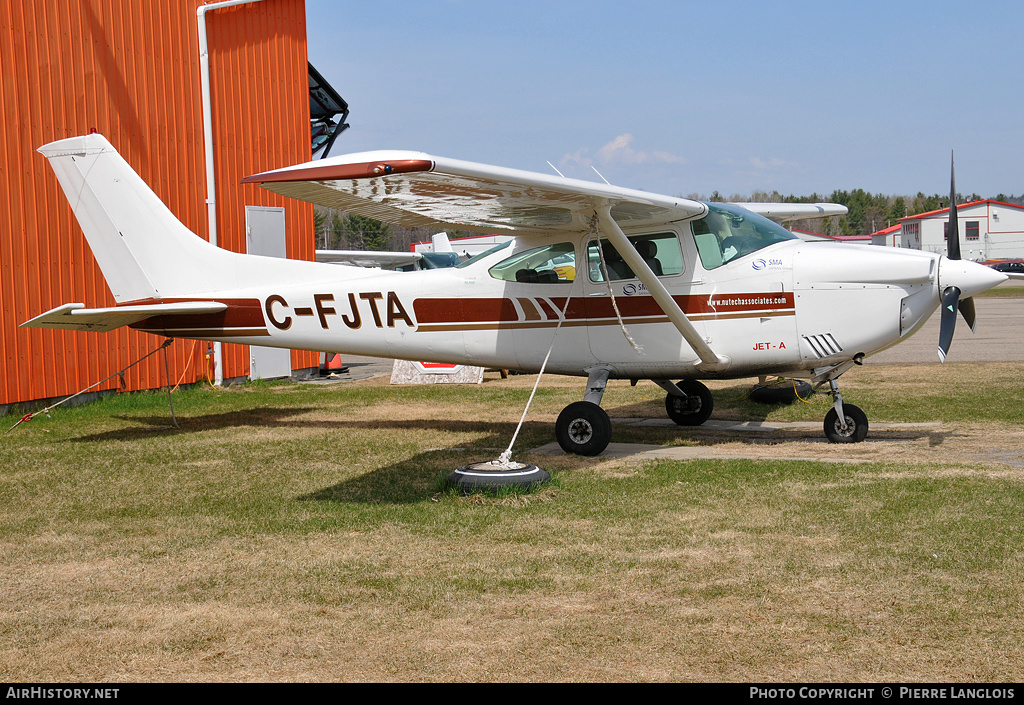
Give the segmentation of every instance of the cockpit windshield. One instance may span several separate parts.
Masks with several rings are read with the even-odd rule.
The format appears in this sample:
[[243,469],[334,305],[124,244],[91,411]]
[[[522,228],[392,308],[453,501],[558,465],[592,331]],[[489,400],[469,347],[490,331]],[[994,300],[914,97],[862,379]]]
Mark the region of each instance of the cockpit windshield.
[[707,203],[710,212],[704,217],[691,223],[692,233],[704,270],[714,269],[734,260],[776,243],[797,239],[794,234],[769,219],[736,206],[720,203]]

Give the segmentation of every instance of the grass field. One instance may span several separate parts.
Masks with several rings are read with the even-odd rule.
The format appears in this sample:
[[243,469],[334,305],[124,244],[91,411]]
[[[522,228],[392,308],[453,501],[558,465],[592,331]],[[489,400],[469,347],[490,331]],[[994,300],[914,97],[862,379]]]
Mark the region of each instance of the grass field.
[[[724,457],[683,462],[531,455],[528,450],[550,442],[557,411],[581,396],[581,380],[546,377],[514,455],[550,470],[554,482],[531,493],[465,497],[445,491],[438,480],[460,464],[494,458],[507,445],[535,378],[488,375],[484,384],[470,387],[390,387],[384,378],[337,385],[254,384],[229,390],[193,389],[174,394],[181,430],[169,428],[166,393],[120,395],[24,423],[0,441],[0,678],[9,681],[1020,681],[1024,676],[1022,585],[1024,570],[1024,364],[864,367],[843,377],[845,398],[867,410],[871,422],[942,422],[923,431],[879,432],[857,447],[828,446],[806,436],[755,441],[682,429],[615,424],[616,441],[712,447]],[[822,420],[827,403],[765,407],[746,400],[747,381],[716,384],[716,419]],[[610,384],[604,405],[614,419],[663,417],[663,393],[651,384]],[[803,455],[810,449],[834,462],[785,461],[772,455]]]
[[1004,297],[1017,298],[1024,297],[1024,287],[1015,282],[1011,282],[975,295],[982,297]]

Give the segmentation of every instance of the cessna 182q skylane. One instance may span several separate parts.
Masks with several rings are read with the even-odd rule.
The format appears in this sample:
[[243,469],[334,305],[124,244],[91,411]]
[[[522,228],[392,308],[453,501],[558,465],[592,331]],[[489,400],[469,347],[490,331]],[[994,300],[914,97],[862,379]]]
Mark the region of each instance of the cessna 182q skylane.
[[450,269],[395,272],[237,254],[210,245],[182,225],[104,138],[94,134],[51,143],[41,148],[63,188],[118,305],[92,310],[79,303],[66,304],[26,322],[24,326],[103,331],[125,326],[164,336],[539,371],[547,358],[546,370],[588,378],[584,400],[567,406],[556,422],[556,436],[564,450],[589,456],[602,452],[611,438],[610,420],[599,405],[608,379],[650,379],[667,391],[667,414],[680,425],[700,425],[711,415],[713,396],[698,379],[781,375],[829,385],[835,401],[825,420],[825,434],[835,442],[860,442],[868,430],[864,412],[842,400],[835,380],[866,356],[896,344],[919,328],[940,303],[944,306],[939,354],[944,357],[952,337],[957,307],[974,326],[973,295],[1005,281],[1003,274],[960,258],[952,236],[949,257],[909,250],[804,242],[765,216],[780,219],[842,214],[846,208],[831,204],[724,204],[699,202],[599,184],[405,152],[373,152],[330,158],[246,178],[278,193],[405,225],[455,225],[460,229],[516,235],[515,239]]

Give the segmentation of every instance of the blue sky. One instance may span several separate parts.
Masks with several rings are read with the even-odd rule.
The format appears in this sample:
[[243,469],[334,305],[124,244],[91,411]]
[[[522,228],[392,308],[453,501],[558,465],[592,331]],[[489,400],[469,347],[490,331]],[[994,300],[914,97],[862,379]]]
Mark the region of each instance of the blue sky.
[[948,193],[950,150],[956,150],[958,190],[988,196],[1024,193],[1024,4],[1017,2],[874,1],[764,2],[547,1],[387,0],[359,3],[307,0],[309,59],[350,104],[350,129],[339,138],[331,154],[378,149],[413,149],[443,156],[549,173],[548,160],[567,176],[597,180],[591,164],[613,184],[671,195],[749,194],[757,189],[802,195],[856,187],[880,194]]

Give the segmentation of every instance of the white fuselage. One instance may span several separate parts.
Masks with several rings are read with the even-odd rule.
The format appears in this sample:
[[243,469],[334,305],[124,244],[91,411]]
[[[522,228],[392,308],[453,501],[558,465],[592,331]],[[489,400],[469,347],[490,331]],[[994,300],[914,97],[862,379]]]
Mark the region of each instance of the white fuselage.
[[[919,328],[939,304],[939,255],[866,246],[790,241],[773,245],[705,272],[685,222],[677,232],[683,255],[683,272],[660,278],[708,345],[730,363],[715,371],[701,369],[697,356],[637,279],[595,283],[582,271],[572,282],[528,283],[496,279],[487,271],[497,263],[536,244],[524,236],[515,245],[463,268],[406,272],[377,272],[335,265],[302,263],[311,276],[298,280],[290,275],[223,296],[213,292],[188,297],[228,302],[228,312],[185,319],[174,317],[144,320],[133,327],[160,334],[248,344],[538,371],[554,339],[547,370],[557,373],[584,376],[593,365],[608,365],[614,378],[727,378],[774,374],[813,377],[819,371],[889,347]],[[575,243],[576,261],[583,262],[587,238],[583,233]]]
[[[108,331],[122,325],[173,337],[538,371],[551,350],[547,370],[561,374],[655,380],[782,375],[832,381],[854,362],[890,346],[918,329],[944,298],[949,299],[946,331],[951,337],[957,306],[973,326],[973,296],[1007,277],[975,263],[912,250],[801,241],[773,222],[737,205],[702,202],[416,154],[376,153],[308,164],[250,177],[296,197],[331,194],[334,203],[415,223],[458,222],[517,234],[515,242],[453,269],[387,272],[331,264],[244,255],[214,247],[184,227],[103,136],[92,134],[53,142],[40,148],[51,164],[118,305],[95,309],[69,302],[22,324],[28,327]],[[829,211],[829,204],[806,204],[804,211],[776,203],[769,212]]]

